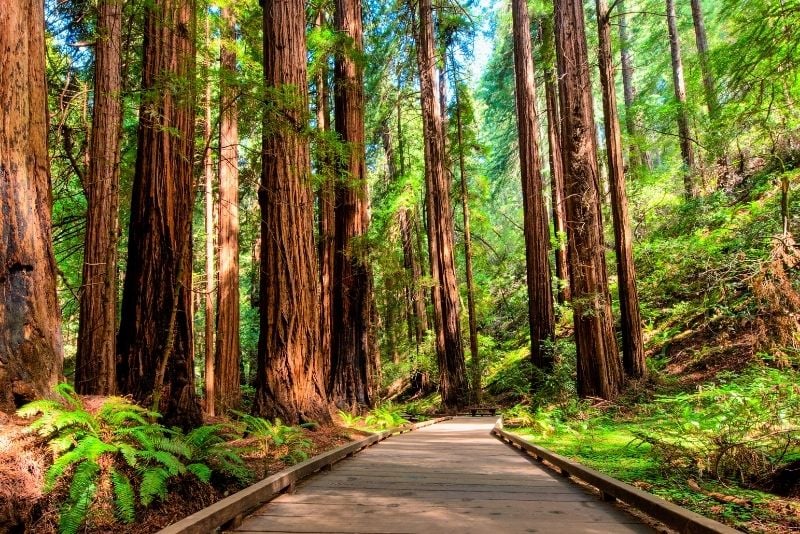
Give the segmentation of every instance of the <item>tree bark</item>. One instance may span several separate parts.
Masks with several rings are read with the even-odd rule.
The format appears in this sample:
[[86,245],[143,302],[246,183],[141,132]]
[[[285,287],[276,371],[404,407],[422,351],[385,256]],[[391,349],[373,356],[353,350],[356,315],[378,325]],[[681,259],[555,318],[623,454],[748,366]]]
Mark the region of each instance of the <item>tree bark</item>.
[[625,111],[626,130],[630,139],[630,159],[633,165],[650,168],[652,164],[646,150],[642,149],[639,145],[641,118],[637,116],[634,106],[636,95],[636,91],[633,79],[634,73],[633,58],[630,46],[630,38],[628,30],[628,20],[624,1],[620,0],[619,5],[619,32],[621,65]]
[[116,342],[117,282],[117,247],[119,200],[119,170],[122,117],[121,100],[122,83],[121,74],[121,44],[122,2],[118,0],[103,0],[98,3],[97,30],[98,37],[95,46],[95,60],[94,101],[88,173],[86,182],[87,212],[77,354],[75,370],[75,386],[78,393],[90,395],[113,395],[116,390]]
[[615,242],[622,335],[623,367],[627,375],[632,378],[641,378],[647,373],[634,262],[624,167],[624,161],[619,118],[616,97],[616,87],[612,51],[610,14],[607,0],[596,0],[596,7],[599,41],[598,56],[603,105],[609,181]]
[[[214,280],[215,276],[214,247],[214,203],[213,188],[214,168],[211,144],[212,134],[212,104],[210,70],[211,65],[210,50],[206,50],[205,66],[204,133],[204,147],[203,160],[204,182],[205,254],[205,274],[204,311],[205,320],[204,339],[205,387],[205,411],[207,415],[214,416],[216,396],[215,392],[214,329]],[[210,14],[205,15],[205,40],[206,48],[210,48]]]
[[545,371],[552,366],[552,351],[548,351],[546,345],[554,339],[555,325],[549,255],[550,236],[543,194],[538,134],[539,126],[537,115],[535,77],[531,46],[530,21],[526,0],[512,0],[513,31],[516,83],[516,100],[523,202],[528,295],[528,309],[531,345],[531,360],[536,367]]
[[555,4],[555,24],[562,126],[563,155],[570,277],[577,357],[578,394],[584,397],[614,398],[619,392],[622,379],[622,371],[613,328],[613,321],[606,269],[600,202],[600,190],[593,108],[584,22],[584,10],[581,0],[557,0]]
[[[320,292],[320,320],[322,361],[324,366],[323,375],[326,381],[330,380],[330,368],[332,360],[333,302],[333,292],[335,245],[335,220],[334,207],[336,202],[335,193],[335,172],[330,148],[324,145],[318,163],[321,182],[318,193],[319,216],[318,221],[318,237]],[[321,68],[316,81],[317,99],[316,111],[317,115],[317,126],[324,138],[331,130],[329,103],[329,70],[326,56],[325,66]],[[318,27],[324,27],[327,23],[325,12],[321,9],[318,14],[317,23]]]
[[455,98],[459,167],[464,239],[465,271],[467,286],[468,312],[473,402],[480,404],[482,396],[482,364],[479,354],[473,266],[473,259],[471,231],[469,201],[464,140],[464,130],[460,96],[461,88],[456,80],[454,84]]
[[0,109],[4,110],[0,124],[0,267],[0,394],[0,410],[12,411],[20,404],[48,394],[61,377],[63,357],[59,307],[56,294],[56,269],[51,236],[51,207],[50,172],[47,145],[48,123],[45,60],[44,5],[40,2],[31,0],[14,1],[0,0],[0,56],[4,65],[0,72]]
[[555,249],[555,265],[558,284],[557,299],[560,305],[570,301],[567,258],[565,208],[564,203],[564,175],[561,146],[561,123],[558,102],[557,79],[554,70],[556,61],[554,43],[553,22],[550,17],[544,17],[542,21],[542,54],[546,102],[551,194],[552,215],[554,230],[557,239],[558,245]]
[[436,48],[434,44],[431,0],[419,0],[419,31],[417,44],[424,143],[429,252],[434,283],[433,295],[437,358],[440,375],[440,387],[443,405],[448,409],[456,409],[464,405],[467,399],[467,382],[460,328],[459,295],[453,253],[453,216],[450,204],[450,185],[446,167],[445,136],[435,63],[436,59]]
[[221,11],[222,27],[222,38],[220,52],[220,106],[218,175],[219,183],[218,228],[218,244],[219,266],[217,294],[217,334],[215,359],[215,385],[217,410],[222,413],[237,407],[241,401],[240,386],[240,306],[239,283],[240,274],[239,263],[239,187],[238,148],[239,142],[238,125],[237,88],[236,23],[235,16],[230,7],[222,7]]
[[690,0],[699,61],[701,69],[705,94],[709,115],[713,119],[717,118],[719,107],[716,88],[716,84],[712,70],[709,61],[709,48],[701,2],[700,0]]
[[[404,205],[400,210],[398,216],[403,249],[404,265],[407,272],[411,277],[411,284],[407,289],[408,297],[412,310],[411,316],[413,324],[411,330],[418,347],[423,341],[425,336],[429,329],[426,306],[425,293],[421,284],[422,274],[421,262],[416,251],[415,243],[416,223],[415,209]],[[398,100],[397,107],[397,127],[398,145],[399,177],[404,179],[406,175],[405,164],[405,144],[403,130],[402,107]]]
[[677,25],[675,4],[674,0],[666,0],[667,19],[671,53],[674,90],[677,103],[677,118],[681,152],[684,165],[684,184],[686,197],[690,199],[695,197],[697,193],[692,174],[695,165],[693,148],[690,134],[688,114],[686,99],[686,90],[683,65],[681,57],[680,42]]
[[198,424],[201,418],[194,385],[191,297],[191,222],[194,199],[193,168],[195,109],[194,73],[196,28],[194,2],[190,0],[157,0],[145,8],[142,99],[139,117],[138,144],[132,197],[127,270],[124,284],[120,328],[117,341],[119,357],[118,386],[121,393],[130,394],[138,401],[156,403],[168,423],[188,427]]
[[[371,350],[372,288],[370,269],[364,248],[364,239],[369,225],[365,153],[363,68],[356,58],[349,54],[343,53],[336,56],[334,74],[335,130],[346,147],[344,157],[338,162],[335,211],[335,237],[332,352],[330,394],[331,400],[342,409],[358,410],[373,404],[371,379],[373,375]],[[362,13],[360,0],[337,0],[335,4],[334,26],[336,31],[351,40],[352,50],[357,54],[363,51]]]
[[330,422],[321,368],[316,263],[313,235],[313,197],[311,189],[309,143],[305,132],[308,106],[306,57],[305,6],[302,0],[270,0],[263,4],[265,111],[263,128],[262,175],[259,199],[262,213],[260,299],[261,323],[254,412],[262,416],[278,417],[290,425],[305,421]]

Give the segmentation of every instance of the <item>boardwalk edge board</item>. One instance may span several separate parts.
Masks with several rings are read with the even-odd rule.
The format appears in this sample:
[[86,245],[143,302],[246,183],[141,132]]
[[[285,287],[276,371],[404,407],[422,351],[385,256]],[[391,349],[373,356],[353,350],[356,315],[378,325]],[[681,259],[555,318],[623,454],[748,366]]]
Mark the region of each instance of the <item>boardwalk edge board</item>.
[[253,509],[271,500],[281,492],[307,477],[392,436],[412,431],[451,419],[451,417],[442,417],[431,420],[402,426],[371,435],[365,438],[342,446],[312,458],[275,474],[165,528],[157,534],[205,534],[211,532],[246,514]]
[[672,529],[684,534],[736,534],[740,531],[696,513],[578,463],[532,443],[505,430],[501,418],[491,433],[510,445],[518,448],[539,461],[545,461],[559,469],[562,475],[574,477],[587,483],[599,490],[604,500],[611,501],[617,499],[656,519]]

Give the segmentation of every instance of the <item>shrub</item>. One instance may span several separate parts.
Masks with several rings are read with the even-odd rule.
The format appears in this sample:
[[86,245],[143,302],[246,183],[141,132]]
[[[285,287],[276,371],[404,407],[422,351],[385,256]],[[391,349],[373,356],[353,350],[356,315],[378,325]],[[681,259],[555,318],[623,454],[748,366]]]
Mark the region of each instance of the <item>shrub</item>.
[[800,457],[800,390],[797,386],[798,375],[770,369],[757,369],[731,381],[729,374],[727,383],[702,387],[697,392],[656,398],[657,411],[653,414],[652,423],[636,434],[638,439],[652,445],[652,451],[668,470],[677,468],[718,478],[735,477],[745,482],[764,484],[783,466]]
[[[28,427],[47,441],[55,459],[45,475],[45,491],[52,491],[62,479],[68,480],[67,496],[60,513],[59,532],[70,534],[77,532],[94,508],[103,509],[113,500],[109,506],[120,521],[131,523],[135,520],[137,496],[139,505],[147,507],[157,500],[165,500],[170,481],[185,476],[192,476],[207,484],[215,470],[244,479],[246,468],[233,450],[224,451],[219,426],[202,427],[185,436],[179,430],[169,429],[155,422],[161,415],[138,406],[123,398],[113,397],[107,398],[96,412],[90,411],[71,386],[62,383],[55,390],[59,400],[39,400],[22,407],[17,413],[23,417],[39,417]],[[110,495],[105,495],[101,488],[110,488]]]
[[291,426],[283,424],[281,420],[277,419],[273,422],[263,418],[239,412],[234,412],[239,418],[244,427],[244,433],[245,437],[253,439],[259,444],[260,452],[265,455],[272,449],[286,449],[280,458],[287,463],[294,464],[304,461],[309,457],[313,442],[306,437],[304,429],[317,426],[312,423],[299,426]]

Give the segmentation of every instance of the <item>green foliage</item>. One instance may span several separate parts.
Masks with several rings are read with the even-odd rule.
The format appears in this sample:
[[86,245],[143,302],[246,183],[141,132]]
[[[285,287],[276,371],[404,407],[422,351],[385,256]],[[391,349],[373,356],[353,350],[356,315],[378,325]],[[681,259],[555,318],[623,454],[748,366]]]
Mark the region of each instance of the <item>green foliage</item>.
[[156,422],[160,415],[140,407],[123,398],[110,397],[94,412],[89,410],[71,386],[62,383],[54,389],[60,400],[40,400],[27,404],[17,412],[22,417],[37,417],[29,426],[30,431],[36,433],[47,441],[55,457],[45,476],[45,490],[51,491],[57,488],[60,481],[65,480],[68,487],[60,518],[60,531],[69,534],[77,532],[90,515],[98,487],[109,480],[113,491],[113,507],[118,519],[128,523],[135,521],[137,485],[139,504],[146,508],[155,501],[167,499],[170,482],[190,475],[207,484],[213,473],[231,476],[241,481],[247,480],[249,473],[235,450],[228,447],[224,427],[217,425],[201,427],[185,435],[178,430],[164,427]]
[[307,460],[314,443],[307,438],[304,429],[317,426],[312,423],[296,426],[285,425],[279,418],[273,422],[263,418],[239,412],[234,412],[244,426],[244,433],[245,437],[254,439],[260,444],[261,452],[265,454],[274,448],[278,449],[285,448],[286,452],[281,456],[282,460],[290,464],[295,464]]
[[397,408],[391,405],[375,407],[364,419],[364,426],[374,429],[384,430],[401,426],[409,423],[409,421],[405,419]]
[[756,369],[737,377],[730,375],[719,375],[720,384],[708,384],[696,392],[656,397],[653,407],[652,423],[647,424],[634,435],[652,446],[651,451],[659,460],[665,469],[682,469],[701,475],[710,475],[716,478],[737,478],[743,482],[765,482],[781,467],[789,462],[800,458],[800,391],[797,387],[798,373],[767,369]]

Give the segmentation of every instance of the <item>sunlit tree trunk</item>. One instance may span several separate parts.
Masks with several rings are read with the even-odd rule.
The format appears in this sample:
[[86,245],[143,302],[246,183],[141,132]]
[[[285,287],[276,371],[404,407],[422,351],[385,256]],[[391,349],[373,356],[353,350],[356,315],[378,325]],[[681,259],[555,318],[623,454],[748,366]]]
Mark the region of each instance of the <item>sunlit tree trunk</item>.
[[542,55],[547,114],[547,125],[549,152],[551,201],[554,232],[558,240],[558,245],[555,249],[555,265],[558,282],[557,300],[561,305],[570,300],[567,260],[567,247],[564,241],[566,230],[564,198],[564,175],[561,148],[561,125],[558,101],[557,81],[555,71],[555,50],[554,45],[553,22],[550,17],[545,17],[542,21]]
[[633,253],[633,247],[624,169],[624,162],[619,117],[616,98],[616,87],[612,51],[610,16],[607,0],[596,0],[596,7],[599,41],[598,56],[603,105],[609,181],[615,242],[621,322],[622,331],[623,367],[628,377],[641,378],[647,373]]
[[[206,50],[205,72],[204,127],[203,135],[204,139],[203,161],[204,181],[205,257],[205,280],[204,303],[205,328],[204,337],[205,389],[205,412],[211,416],[215,416],[215,406],[216,396],[215,392],[214,329],[214,281],[215,275],[214,248],[214,203],[213,186],[214,168],[211,144],[212,136],[212,104],[210,72],[210,51]],[[205,42],[206,48],[210,48],[210,14],[205,15]]]
[[264,73],[266,102],[263,127],[262,174],[259,198],[262,215],[261,231],[260,334],[254,412],[263,416],[280,418],[290,424],[306,421],[329,422],[330,418],[326,400],[321,361],[316,262],[313,232],[313,196],[311,188],[309,142],[305,132],[308,110],[305,19],[305,3],[300,0],[274,0],[263,3]]
[[80,302],[79,328],[75,370],[75,387],[80,394],[111,395],[116,392],[116,323],[117,301],[117,246],[119,199],[119,170],[122,117],[121,112],[121,46],[122,2],[118,0],[103,0],[98,4],[97,29],[98,37],[95,46],[95,60],[94,101],[89,163],[86,183],[87,205],[87,217],[84,247],[83,281]]
[[138,144],[132,197],[127,269],[123,293],[120,328],[117,341],[119,354],[118,385],[121,392],[158,407],[169,423],[187,427],[198,424],[201,418],[194,385],[192,318],[191,313],[192,208],[194,201],[193,171],[195,110],[194,69],[196,29],[194,3],[190,0],[157,0],[145,8],[142,101],[139,117]]
[[[421,259],[417,253],[415,242],[416,227],[415,222],[415,210],[409,206],[403,206],[400,210],[398,216],[403,249],[404,266],[411,279],[407,291],[412,310],[411,316],[412,322],[412,335],[418,347],[422,342],[429,328],[427,314],[424,290],[421,283],[422,277]],[[405,156],[405,137],[403,131],[402,107],[399,101],[397,107],[397,125],[399,176],[405,180],[406,175]]]
[[584,8],[581,0],[556,0],[555,5],[555,28],[562,126],[562,144],[565,175],[565,199],[567,218],[568,249],[577,360],[578,393],[583,397],[613,398],[619,393],[622,380],[622,370],[613,329],[613,321],[606,269],[600,200],[600,190],[593,108],[584,21]]
[[56,293],[56,271],[51,234],[51,208],[50,171],[47,147],[48,124],[43,3],[33,0],[0,0],[0,102],[0,223],[0,364],[0,410],[13,411],[17,404],[48,394],[61,377],[63,356],[60,313]]
[[697,193],[692,174],[695,164],[694,153],[690,133],[683,64],[681,56],[680,41],[677,25],[675,4],[673,0],[666,0],[667,18],[671,53],[674,90],[677,103],[677,118],[681,152],[684,165],[684,180],[685,194],[687,198],[694,198]]
[[519,137],[520,168],[522,183],[528,295],[528,309],[531,346],[531,360],[536,367],[546,371],[552,364],[552,351],[548,351],[547,344],[554,339],[555,325],[549,255],[550,235],[544,201],[539,148],[539,126],[536,108],[536,90],[530,30],[530,21],[526,0],[512,0],[512,8],[516,87],[515,91]]
[[418,4],[419,26],[417,48],[420,78],[420,92],[423,121],[426,186],[426,199],[430,262],[435,286],[433,290],[434,323],[436,331],[436,347],[440,378],[440,387],[443,405],[448,409],[455,409],[465,405],[467,398],[467,382],[460,327],[459,297],[453,252],[453,216],[450,204],[450,186],[446,165],[445,140],[436,66],[436,48],[434,44],[431,0],[420,0]]
[[[341,408],[355,409],[372,406],[371,386],[372,343],[370,339],[372,318],[372,283],[363,240],[369,225],[365,153],[363,69],[357,58],[347,54],[340,54],[336,56],[334,78],[335,128],[341,140],[346,144],[344,156],[337,166],[337,179],[335,211],[335,237],[332,352],[330,398]],[[360,53],[363,49],[361,0],[337,0],[335,4],[334,26],[337,32],[350,38],[354,53]]]
[[224,412],[238,406],[240,402],[240,332],[239,255],[239,185],[238,148],[239,144],[237,93],[236,19],[230,7],[222,7],[221,11],[222,27],[222,38],[220,52],[220,104],[218,173],[219,181],[218,226],[218,244],[219,268],[217,294],[217,304],[215,370],[215,388],[217,411]]
[[[321,337],[320,344],[322,353],[323,373],[326,381],[330,381],[330,369],[332,360],[333,300],[333,287],[335,244],[335,172],[330,147],[324,145],[317,163],[321,181],[318,192],[318,243],[320,282],[320,325]],[[329,102],[329,71],[326,57],[325,62],[318,72],[316,83],[316,105],[317,127],[324,137],[331,129]],[[317,26],[322,29],[327,23],[325,11],[321,9],[317,19]]]
[[702,8],[701,0],[690,0],[699,61],[701,69],[706,101],[709,113],[712,119],[718,117],[718,110],[719,106],[714,76],[709,61],[709,48],[707,35]]
[[633,79],[634,75],[633,57],[630,45],[630,37],[628,27],[628,19],[624,0],[620,1],[618,18],[621,66],[625,109],[625,118],[626,130],[630,140],[630,164],[650,168],[652,164],[646,150],[639,146],[641,122],[634,107],[636,92]]
[[464,129],[460,93],[462,89],[457,82],[454,84],[458,150],[458,156],[464,239],[465,271],[467,286],[468,314],[471,364],[472,393],[475,404],[481,403],[482,391],[481,379],[482,373],[482,364],[479,354],[473,266],[473,258],[469,201],[464,140]]

